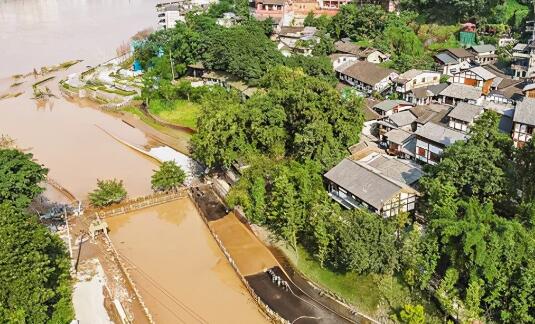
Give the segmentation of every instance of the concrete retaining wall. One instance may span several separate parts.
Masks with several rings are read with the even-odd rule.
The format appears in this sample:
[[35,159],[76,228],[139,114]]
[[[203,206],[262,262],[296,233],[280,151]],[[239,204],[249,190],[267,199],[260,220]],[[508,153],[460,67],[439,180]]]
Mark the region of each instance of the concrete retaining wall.
[[289,324],[290,322],[286,320],[279,315],[275,312],[267,305],[263,302],[261,298],[256,294],[239,270],[235,262],[230,255],[226,249],[224,245],[217,235],[210,226],[206,216],[190,192],[189,194],[190,198],[193,202],[196,208],[207,227],[212,236],[215,240],[230,264],[250,294],[258,305],[271,320],[276,323],[285,324]]

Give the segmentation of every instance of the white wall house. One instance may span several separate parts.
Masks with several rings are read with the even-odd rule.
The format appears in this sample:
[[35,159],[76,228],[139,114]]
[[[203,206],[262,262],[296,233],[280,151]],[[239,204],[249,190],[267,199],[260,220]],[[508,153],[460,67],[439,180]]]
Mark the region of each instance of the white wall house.
[[416,136],[416,159],[433,165],[439,162],[444,149],[446,147],[451,145],[457,141],[466,139],[466,135],[463,133],[432,122],[429,122],[422,126],[415,132]]
[[382,93],[389,89],[392,83],[392,80],[398,77],[398,73],[394,70],[385,68],[375,64],[365,61],[357,61],[355,62],[348,62],[339,66],[336,71],[339,80],[352,86],[363,93],[370,94],[374,92]]

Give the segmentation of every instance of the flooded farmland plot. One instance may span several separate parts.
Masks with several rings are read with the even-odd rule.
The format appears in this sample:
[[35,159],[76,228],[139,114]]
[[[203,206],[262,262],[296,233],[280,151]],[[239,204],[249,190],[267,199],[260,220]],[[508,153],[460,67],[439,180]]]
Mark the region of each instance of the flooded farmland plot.
[[236,275],[212,237],[191,201],[186,198],[174,202],[128,214],[106,219],[110,228],[110,236],[116,248],[130,268],[132,277],[156,322],[163,323],[269,323],[266,319]]

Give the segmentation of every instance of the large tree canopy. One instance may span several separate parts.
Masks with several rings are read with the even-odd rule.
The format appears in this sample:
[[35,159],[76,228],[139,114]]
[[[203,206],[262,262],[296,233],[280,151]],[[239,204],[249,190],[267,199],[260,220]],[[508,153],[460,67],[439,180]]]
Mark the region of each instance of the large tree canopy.
[[363,121],[362,100],[356,97],[345,99],[327,82],[307,75],[300,70],[294,70],[283,67],[276,67],[259,82],[267,90],[256,95],[243,104],[232,94],[215,91],[213,95],[209,95],[203,105],[203,118],[199,119],[198,132],[192,137],[192,145],[195,156],[209,166],[228,166],[238,157],[248,153],[263,153],[275,157],[289,156],[302,161],[310,159],[316,161],[325,166],[329,166],[338,161],[345,153],[347,147],[358,142],[359,136]]
[[23,206],[27,205],[31,200],[45,190],[41,185],[45,178],[48,170],[36,163],[32,161],[32,155],[23,153],[14,149],[0,149],[0,203],[9,201],[18,205]]
[[70,263],[63,243],[59,237],[50,233],[47,228],[41,225],[35,217],[24,213],[20,209],[5,203],[0,205],[0,322],[5,323],[69,323],[74,314],[71,303],[71,293],[69,269]]

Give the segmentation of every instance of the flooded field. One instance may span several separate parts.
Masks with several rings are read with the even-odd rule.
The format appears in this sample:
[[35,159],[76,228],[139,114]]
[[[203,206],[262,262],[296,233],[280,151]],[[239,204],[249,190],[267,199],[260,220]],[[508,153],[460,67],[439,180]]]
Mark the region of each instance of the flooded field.
[[190,199],[182,199],[171,203],[129,214],[106,219],[110,227],[110,236],[118,250],[130,264],[133,277],[156,321],[162,323],[268,323],[241,283],[210,234]]
[[[0,99],[0,134],[6,134],[15,139],[18,145],[32,153],[38,161],[50,169],[50,176],[80,199],[84,199],[89,191],[95,188],[97,179],[117,178],[123,180],[130,196],[134,197],[150,193],[150,176],[157,165],[152,161],[134,152],[109,137],[102,129],[133,144],[144,145],[148,143],[148,138],[143,132],[126,124],[119,119],[94,109],[94,103],[67,101],[59,92],[57,83],[68,74],[86,69],[86,65],[94,65],[112,58],[115,54],[115,49],[138,31],[153,26],[156,20],[153,0],[138,0],[60,1],[54,0],[0,0],[0,40],[5,45],[0,52],[0,96],[11,93],[23,93],[15,98]],[[23,79],[12,79],[13,74],[26,74],[36,68],[58,64],[73,59],[85,60],[65,71],[59,71],[48,75],[56,78],[43,84],[57,97],[44,102],[33,100],[32,84],[45,78],[31,75]]]

